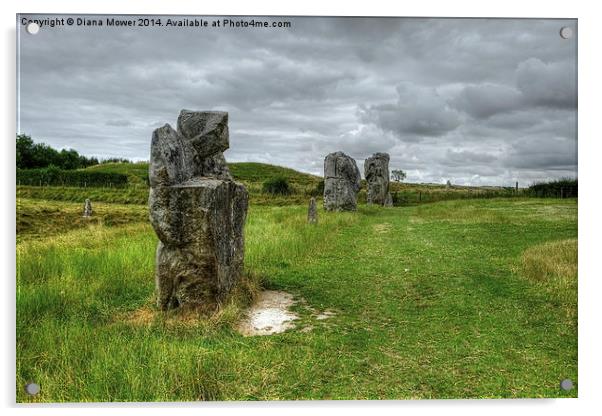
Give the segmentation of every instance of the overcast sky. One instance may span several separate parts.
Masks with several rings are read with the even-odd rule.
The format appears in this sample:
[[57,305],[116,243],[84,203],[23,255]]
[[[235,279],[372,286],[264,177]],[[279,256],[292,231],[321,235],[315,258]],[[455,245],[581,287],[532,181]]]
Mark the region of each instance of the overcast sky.
[[[577,175],[576,20],[551,20],[353,18],[269,18],[261,20],[291,21],[291,28],[173,28],[43,27],[37,35],[30,35],[20,26],[20,73],[19,132],[58,148],[73,148],[86,155],[148,160],[152,130],[168,122],[174,127],[180,109],[229,111],[230,148],[225,154],[228,161],[252,161],[278,164],[322,176],[324,155],[339,149],[355,158],[363,172],[363,160],[374,152],[388,152],[391,156],[390,167],[407,171],[407,181],[484,185],[527,185],[534,181]],[[574,37],[567,40],[558,35],[561,26],[573,27]]]

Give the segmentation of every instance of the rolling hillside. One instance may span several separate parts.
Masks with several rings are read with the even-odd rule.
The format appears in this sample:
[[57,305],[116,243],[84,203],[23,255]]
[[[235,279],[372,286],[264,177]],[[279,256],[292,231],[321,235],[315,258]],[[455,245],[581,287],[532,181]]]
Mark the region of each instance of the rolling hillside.
[[[306,204],[312,195],[321,199],[322,191],[322,177],[300,172],[290,168],[254,162],[228,164],[235,179],[245,185],[249,192],[251,204],[280,206],[285,205]],[[29,186],[23,185],[17,187],[17,197],[50,200],[81,202],[87,198],[99,202],[126,204],[146,204],[148,199],[148,162],[136,163],[109,163],[92,166],[85,169],[87,171],[124,174],[128,176],[128,186],[124,188],[97,187],[47,186]],[[394,205],[398,206],[434,202],[443,200],[527,196],[523,189],[516,193],[513,188],[491,187],[446,186],[437,184],[423,184],[391,182],[390,189],[393,199]],[[276,176],[286,177],[291,189],[290,195],[272,195],[263,192],[263,182]],[[366,203],[366,182],[362,179],[362,187],[358,195],[358,203]]]
[[[266,179],[278,176],[282,176],[288,179],[289,183],[295,186],[302,187],[310,186],[314,187],[321,181],[320,177],[300,172],[293,169],[274,165],[252,162],[246,162],[242,163],[230,163],[229,166],[231,172],[235,179],[248,185],[261,185]],[[92,170],[98,172],[127,174],[130,184],[140,184],[145,183],[148,176],[148,162],[139,162],[137,163],[110,163],[97,165],[86,168],[85,170]]]
[[[228,163],[231,172],[235,179],[248,185],[261,185],[266,179],[278,176],[286,177],[291,185],[301,188],[317,186],[323,178],[321,177],[297,171],[291,168],[255,162]],[[84,170],[100,172],[127,174],[130,184],[136,184],[145,183],[148,176],[148,162],[139,162],[135,163],[109,163],[91,166]],[[512,188],[505,188],[493,186],[484,186],[480,187],[455,185],[448,189],[444,184],[426,183],[399,183],[391,181],[391,191],[440,191],[452,192],[457,191],[498,191],[504,189],[511,190]],[[362,180],[362,187],[366,186],[365,180]]]

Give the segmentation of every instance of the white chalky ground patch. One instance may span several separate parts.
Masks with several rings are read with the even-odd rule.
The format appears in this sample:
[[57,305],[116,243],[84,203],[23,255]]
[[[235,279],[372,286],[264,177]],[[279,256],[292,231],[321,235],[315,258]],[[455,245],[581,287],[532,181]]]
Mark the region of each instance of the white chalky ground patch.
[[261,292],[256,302],[249,310],[246,317],[239,326],[239,331],[243,335],[247,336],[260,335],[269,335],[283,332],[288,329],[294,327],[293,321],[299,318],[297,315],[287,309],[296,303],[291,295],[285,292],[268,290]]

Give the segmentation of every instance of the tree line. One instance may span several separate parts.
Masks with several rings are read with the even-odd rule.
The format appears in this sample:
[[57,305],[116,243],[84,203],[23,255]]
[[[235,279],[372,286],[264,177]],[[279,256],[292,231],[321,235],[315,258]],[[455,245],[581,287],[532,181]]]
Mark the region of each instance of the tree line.
[[17,169],[32,169],[47,168],[52,166],[64,170],[72,170],[84,168],[94,165],[117,162],[124,163],[131,163],[129,159],[119,158],[99,159],[95,157],[88,157],[81,155],[74,149],[63,149],[59,151],[44,143],[35,143],[30,136],[22,134],[16,136],[16,165]]

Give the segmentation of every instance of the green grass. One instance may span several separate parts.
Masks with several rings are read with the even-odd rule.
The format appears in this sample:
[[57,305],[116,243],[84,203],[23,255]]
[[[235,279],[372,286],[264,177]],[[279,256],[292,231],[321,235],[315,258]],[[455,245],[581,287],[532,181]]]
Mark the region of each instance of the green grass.
[[[553,397],[577,397],[577,388],[565,393],[559,389],[559,381],[568,377],[578,384],[576,314],[565,313],[575,305],[560,301],[566,290],[576,299],[576,285],[543,285],[529,270],[547,270],[545,266],[524,267],[548,255],[533,255],[548,243],[577,238],[577,205],[575,200],[512,199],[452,201],[390,209],[361,206],[357,213],[320,213],[318,227],[305,224],[306,206],[251,206],[246,227],[246,273],[267,288],[285,290],[306,302],[295,307],[302,317],[301,326],[313,326],[310,332],[291,331],[267,337],[242,337],[231,328],[241,311],[235,307],[210,320],[180,319],[162,315],[153,310],[153,263],[157,239],[145,219],[118,226],[88,225],[63,229],[59,220],[51,236],[34,230],[17,244],[17,398],[18,402],[354,399]],[[322,322],[312,318],[308,308],[336,311],[336,316]],[[21,388],[29,380],[41,384],[41,394],[31,399]],[[22,210],[36,210],[37,200],[22,203]],[[561,256],[562,262],[573,264],[577,257]],[[138,218],[133,205],[118,208],[132,209],[131,218]]]
[[577,325],[577,280],[578,246],[576,237],[570,239],[547,242],[529,248],[523,253],[520,271],[524,276],[533,281],[539,286],[540,290],[548,293],[551,300],[563,307],[569,325]]
[[49,200],[72,202],[77,202],[83,205],[85,199],[90,198],[93,204],[100,202],[122,204],[135,204],[142,205],[148,203],[148,196],[149,192],[148,188],[139,186],[122,188],[108,188],[90,187],[84,188],[80,187],[38,186],[23,186],[17,186],[16,199],[24,199]]
[[148,162],[138,162],[134,163],[106,163],[90,166],[81,170],[108,173],[116,173],[128,175],[128,183],[136,185],[142,185],[146,186],[148,175],[148,171],[149,167]]
[[[94,205],[99,202],[114,204],[125,204],[142,205],[148,203],[149,188],[140,186],[131,186],[119,189],[111,188],[87,187],[88,188],[74,187],[46,186],[23,186],[17,186],[17,200],[22,199],[49,200],[55,201],[76,202],[82,204],[88,197]],[[257,190],[252,191],[247,187],[249,191],[249,199],[251,204],[256,205],[261,205],[280,206],[305,204],[309,202],[310,196],[303,193],[296,193],[289,195],[277,195],[267,194]]]
[[[248,185],[259,185],[268,178],[281,176],[287,178],[294,185],[301,187],[317,185],[321,178],[316,176],[300,172],[290,168],[268,164],[252,162],[228,163],[231,173],[235,180],[240,181]],[[145,183],[148,173],[148,162],[138,162],[136,163],[108,163],[91,166],[85,169],[99,172],[110,173],[118,173],[128,175],[130,183],[138,184]]]
[[83,218],[83,203],[67,203],[58,201],[18,198],[16,210],[16,230],[18,239],[24,239],[41,238],[60,234],[73,229],[85,228],[91,225],[101,225],[112,227],[133,223],[144,222],[148,220],[148,210],[146,206],[136,205],[125,205],[101,203],[94,202],[93,207],[93,216],[89,218]]

